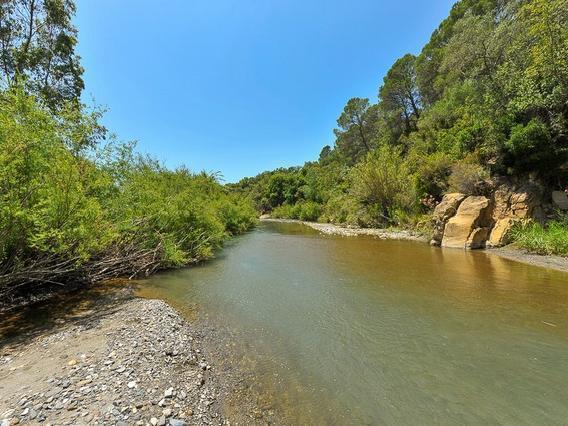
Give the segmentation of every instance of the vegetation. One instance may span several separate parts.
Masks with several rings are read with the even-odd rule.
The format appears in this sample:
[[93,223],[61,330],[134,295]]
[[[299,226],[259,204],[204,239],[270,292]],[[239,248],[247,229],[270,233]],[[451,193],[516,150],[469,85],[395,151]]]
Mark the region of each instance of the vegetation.
[[[275,216],[355,224],[363,226],[401,226],[418,224],[447,191],[458,191],[470,194],[487,194],[494,177],[511,175],[517,178],[535,179],[554,189],[564,189],[568,184],[568,10],[565,0],[459,0],[417,57],[408,53],[395,62],[379,87],[377,103],[359,97],[349,100],[339,118],[334,147],[324,147],[318,160],[299,167],[266,172],[254,178],[244,179],[233,187],[237,192],[246,194],[261,213],[271,212]],[[545,230],[568,233],[565,224],[552,225]]]
[[543,225],[537,222],[530,222],[518,225],[513,231],[513,236],[517,245],[532,252],[544,255],[555,255],[568,256],[568,216],[562,219],[551,221],[547,225]]
[[132,277],[149,274],[159,269],[186,265],[210,257],[226,238],[249,229],[255,222],[256,212],[250,203],[221,185],[217,176],[204,173],[194,174],[184,168],[169,170],[156,161],[136,154],[132,143],[120,143],[100,125],[102,110],[86,110],[79,97],[83,88],[82,69],[75,51],[77,31],[70,22],[76,8],[72,0],[11,0],[0,2],[0,303],[8,306],[65,285],[86,283],[116,277]]
[[0,212],[0,296],[4,299],[39,290],[38,284],[58,285],[72,281],[86,282],[115,277],[130,277],[148,274],[158,269],[185,265],[210,257],[228,236],[242,232],[254,224],[256,213],[250,204],[230,193],[213,175],[191,173],[186,169],[168,170],[155,161],[135,154],[131,145],[111,141],[104,144],[97,139],[96,113],[86,114],[73,111],[70,119],[65,110],[56,114],[32,96],[17,88],[0,93]]

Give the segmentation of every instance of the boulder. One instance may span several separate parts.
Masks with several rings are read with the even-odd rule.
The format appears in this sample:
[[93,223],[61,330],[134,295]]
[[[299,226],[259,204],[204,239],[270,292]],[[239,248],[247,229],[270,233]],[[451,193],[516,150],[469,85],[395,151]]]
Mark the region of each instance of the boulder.
[[455,215],[460,204],[467,196],[461,193],[451,193],[445,195],[440,203],[436,207],[433,214],[434,231],[431,243],[433,245],[440,245],[442,241],[446,224],[449,219]]
[[486,247],[486,243],[490,233],[490,228],[486,227],[481,228],[477,228],[472,231],[466,243],[465,248],[470,249],[480,249]]
[[505,245],[510,242],[510,231],[514,224],[519,221],[514,218],[510,217],[506,217],[497,220],[492,230],[487,243],[487,247],[500,247]]
[[568,210],[568,195],[566,192],[562,191],[553,191],[552,193],[552,197],[553,203],[555,207],[560,209],[561,210]]
[[443,247],[462,248],[481,246],[480,240],[483,235],[487,238],[488,233],[484,231],[477,231],[477,228],[490,228],[492,223],[491,213],[492,211],[492,203],[487,197],[481,196],[470,196],[463,200],[460,204],[455,215],[446,224],[441,244]]

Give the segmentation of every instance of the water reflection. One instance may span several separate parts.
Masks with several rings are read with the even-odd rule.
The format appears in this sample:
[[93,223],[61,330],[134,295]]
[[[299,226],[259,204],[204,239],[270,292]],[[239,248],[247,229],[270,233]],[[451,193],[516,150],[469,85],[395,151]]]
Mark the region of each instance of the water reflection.
[[236,241],[219,259],[196,268],[160,275],[148,281],[146,288],[181,306],[191,306],[234,334],[244,350],[235,349],[235,356],[248,359],[263,386],[268,387],[281,405],[289,408],[290,422],[349,423],[563,423],[568,416],[568,369],[564,368],[568,360],[568,282],[564,273],[522,265],[487,253],[437,249],[419,243],[358,238],[324,237],[301,225],[270,223]]

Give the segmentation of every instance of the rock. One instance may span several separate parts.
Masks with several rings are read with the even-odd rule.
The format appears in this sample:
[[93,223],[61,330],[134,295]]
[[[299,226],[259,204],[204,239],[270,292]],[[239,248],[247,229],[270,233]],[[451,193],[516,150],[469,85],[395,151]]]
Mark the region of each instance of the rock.
[[487,239],[490,232],[489,228],[476,228],[470,235],[466,244],[466,249],[476,249],[485,248]]
[[171,398],[173,396],[174,390],[172,386],[164,391],[164,397],[167,398]]
[[440,245],[442,241],[446,224],[449,219],[455,215],[460,204],[466,198],[466,194],[456,193],[445,194],[440,203],[436,207],[433,214],[434,231],[431,243],[433,245]]
[[172,418],[169,422],[171,426],[185,426],[188,424],[184,421],[179,419]]
[[172,410],[168,408],[163,410],[163,415],[166,417],[171,417],[172,413]]
[[441,245],[444,247],[459,248],[467,248],[468,245],[478,245],[481,235],[478,231],[474,237],[475,241],[470,241],[470,237],[476,228],[489,228],[491,224],[491,201],[487,198],[483,196],[470,196],[461,202],[455,215],[446,224]]
[[154,417],[153,416],[150,420],[150,424],[154,426],[156,426],[158,423],[158,419]]
[[37,411],[32,408],[31,410],[30,408],[29,414],[29,418],[30,420],[34,420],[38,415]]
[[166,417],[162,415],[158,420],[157,426],[165,426],[166,424]]
[[131,389],[132,389],[136,387],[137,387],[137,383],[135,381],[131,381],[127,383],[127,387]]
[[507,218],[498,219],[495,224],[490,234],[489,240],[487,242],[487,247],[500,247],[505,245],[510,242],[510,232],[514,224],[518,221],[509,217],[505,217]]
[[562,191],[553,191],[552,194],[552,200],[555,207],[560,209],[561,210],[568,210],[568,195],[566,192]]

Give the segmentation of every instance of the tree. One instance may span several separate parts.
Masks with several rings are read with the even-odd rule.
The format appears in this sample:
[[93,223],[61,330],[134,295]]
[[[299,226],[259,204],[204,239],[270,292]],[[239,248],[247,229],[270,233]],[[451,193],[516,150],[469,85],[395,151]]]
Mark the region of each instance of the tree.
[[82,79],[83,69],[80,64],[80,58],[75,52],[77,41],[77,31],[72,22],[76,8],[73,0],[2,0],[0,4],[0,64],[1,76],[0,83],[4,88],[23,83],[28,90],[43,97],[51,108],[58,109],[66,101],[77,101],[84,87],[84,83]]
[[368,98],[353,98],[349,100],[337,121],[339,128],[334,130],[336,137],[336,145],[339,150],[348,160],[352,164],[371,151],[375,147],[374,134],[374,128],[378,117],[376,105],[370,105]]
[[408,54],[397,60],[388,72],[379,91],[379,97],[381,102],[381,106],[385,112],[401,116],[404,124],[404,134],[407,135],[412,131],[417,130],[416,123],[420,117],[421,109],[421,101],[419,91],[416,80],[416,69],[415,67],[416,57],[410,54]]

